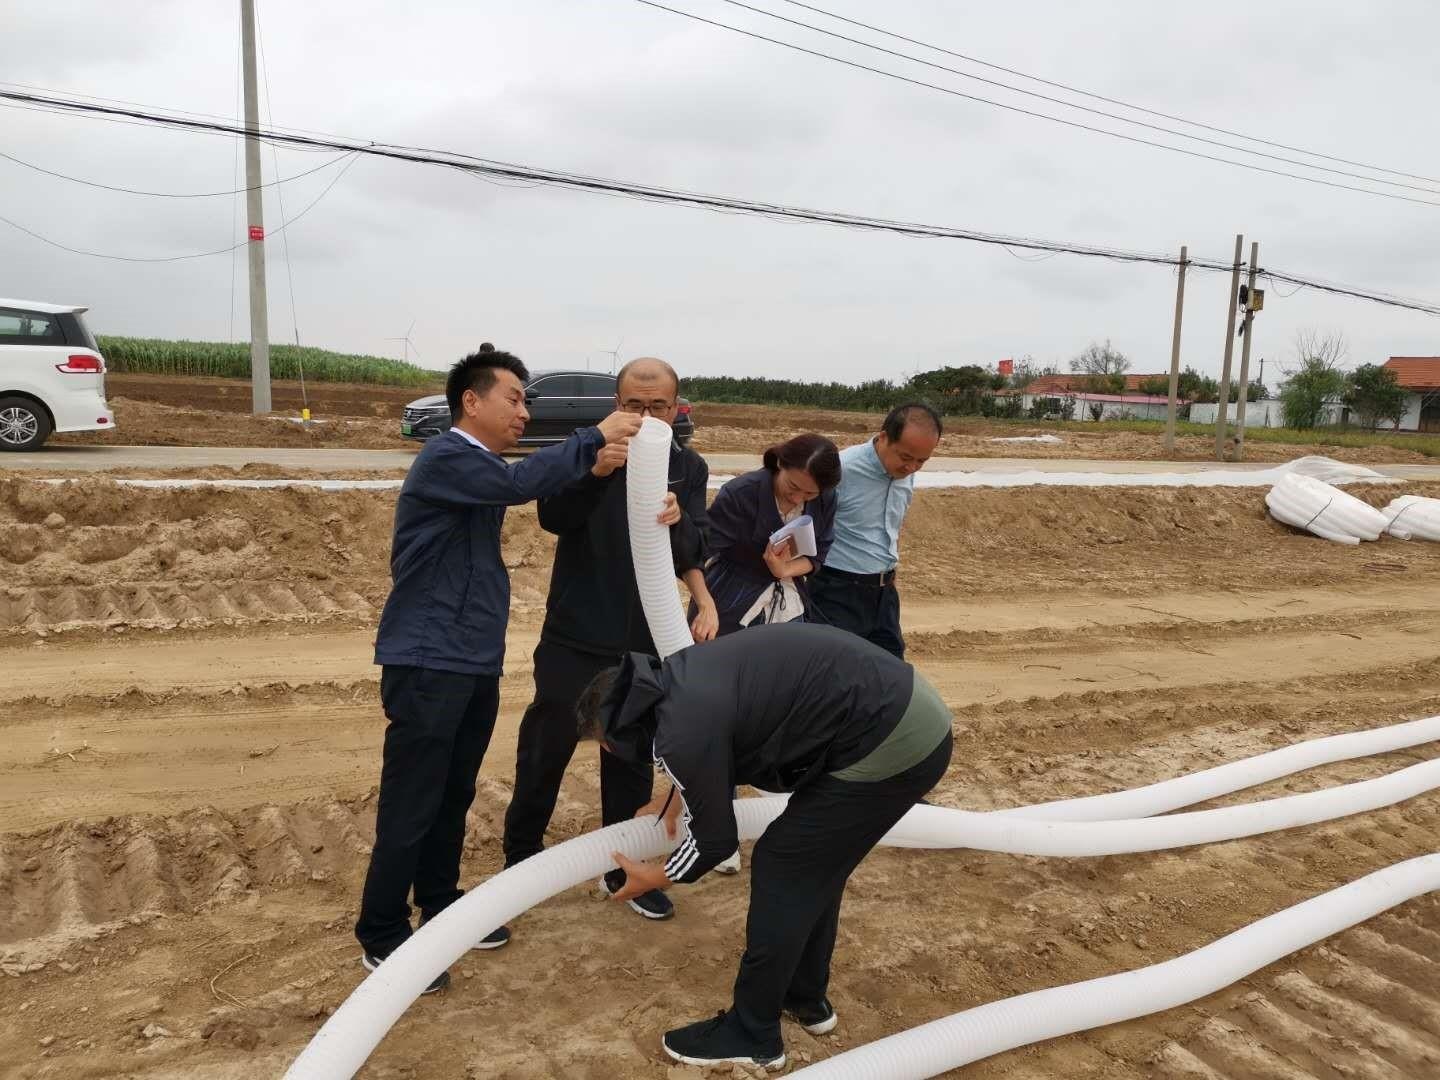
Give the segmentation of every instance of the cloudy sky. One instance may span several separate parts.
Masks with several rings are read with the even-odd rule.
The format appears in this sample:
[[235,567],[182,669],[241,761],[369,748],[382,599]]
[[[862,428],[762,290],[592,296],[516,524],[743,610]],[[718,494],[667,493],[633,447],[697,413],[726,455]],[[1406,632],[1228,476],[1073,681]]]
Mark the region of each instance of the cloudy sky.
[[[1229,258],[1237,231],[1261,242],[1261,265],[1393,293],[1440,300],[1440,209],[1270,176],[1063,127],[793,52],[626,0],[509,0],[258,4],[275,124],[697,191],[1087,244]],[[1143,372],[1167,367],[1174,296],[1173,270],[1063,256],[1028,262],[993,247],[761,220],[543,188],[505,188],[432,167],[361,158],[289,233],[296,317],[305,344],[396,355],[408,325],[422,362],[438,368],[486,338],[519,353],[533,368],[611,364],[604,350],[669,357],[684,374],[757,374],[851,381],[1026,354],[1061,367],[1090,341],[1109,339]],[[1109,3],[814,0],[818,6],[987,61],[1146,107],[1349,160],[1440,179],[1434,62],[1440,7],[1419,2]],[[3,81],[232,118],[238,114],[238,4],[231,0],[58,1],[5,5]],[[0,223],[0,295],[88,303],[99,332],[220,340],[248,336],[244,253],[169,263],[116,262],[62,252]],[[63,245],[132,258],[222,249],[245,235],[243,200],[149,198],[81,187],[0,159],[0,214]],[[114,185],[176,194],[237,188],[236,140],[0,107],[0,150],[39,167]],[[1270,378],[1302,327],[1345,333],[1352,363],[1440,351],[1440,319],[1306,291],[1284,300],[1272,289],[1255,338]],[[959,90],[1222,156],[1240,155],[1061,108],[808,32],[718,0],[665,0],[670,6]],[[1183,363],[1218,373],[1229,282],[1224,275],[1192,274],[1187,286]],[[1070,95],[835,23],[780,0],[752,4],[1028,89]],[[289,341],[294,331],[282,244],[268,243],[272,339]],[[306,208],[336,175],[338,164],[280,187],[286,214]],[[1440,202],[1440,181],[1405,180],[1433,195],[1247,157],[1256,164]],[[278,175],[292,176],[326,160],[312,153],[279,151]],[[272,188],[265,215],[272,231],[283,217]]]

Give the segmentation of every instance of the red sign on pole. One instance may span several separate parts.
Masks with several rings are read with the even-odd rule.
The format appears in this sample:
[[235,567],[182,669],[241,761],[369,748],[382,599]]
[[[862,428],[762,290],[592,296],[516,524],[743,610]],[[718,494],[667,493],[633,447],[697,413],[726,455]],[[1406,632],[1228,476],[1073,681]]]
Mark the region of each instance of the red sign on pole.
[[264,227],[251,225],[248,230],[249,240],[253,242],[258,241],[263,241],[265,237]]
[[1008,358],[998,362],[998,373],[1005,376],[1013,375],[1014,371],[1014,365],[1013,358]]

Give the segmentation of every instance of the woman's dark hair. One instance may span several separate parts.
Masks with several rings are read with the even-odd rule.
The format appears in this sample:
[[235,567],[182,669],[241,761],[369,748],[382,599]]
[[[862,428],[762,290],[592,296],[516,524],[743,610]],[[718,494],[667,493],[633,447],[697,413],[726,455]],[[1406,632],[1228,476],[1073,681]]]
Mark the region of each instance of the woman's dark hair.
[[886,437],[887,441],[893,443],[900,439],[906,426],[910,424],[917,424],[933,430],[938,440],[943,432],[940,414],[927,403],[917,401],[905,403],[897,406],[888,413],[882,424],[882,432]]
[[577,701],[576,708],[577,735],[580,741],[598,740],[601,736],[600,721],[600,713],[601,707],[612,688],[620,670],[619,665],[601,671],[588,683]]
[[506,369],[516,375],[523,384],[529,377],[528,371],[519,358],[508,352],[496,350],[488,342],[482,344],[478,351],[456,362],[449,371],[446,383],[446,397],[453,421],[457,422],[463,414],[462,398],[465,391],[470,390],[483,397],[496,382],[495,370]]
[[841,465],[837,448],[830,439],[815,433],[803,433],[766,450],[763,457],[763,467],[773,473],[781,469],[800,469],[809,474],[822,493],[835,488],[841,480]]

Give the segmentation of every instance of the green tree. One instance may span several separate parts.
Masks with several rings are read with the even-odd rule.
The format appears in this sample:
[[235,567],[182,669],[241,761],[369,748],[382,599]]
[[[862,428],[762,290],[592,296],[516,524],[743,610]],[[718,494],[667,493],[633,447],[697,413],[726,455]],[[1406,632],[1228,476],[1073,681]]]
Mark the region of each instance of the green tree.
[[1154,396],[1168,396],[1169,390],[1169,376],[1155,376],[1140,382],[1140,389],[1141,393]]
[[1180,374],[1178,378],[1178,396],[1182,399],[1193,402],[1206,400],[1203,396],[1206,379],[1193,368],[1187,367]]
[[1343,335],[1336,333],[1324,334],[1307,328],[1296,335],[1295,350],[1298,366],[1281,387],[1280,396],[1286,427],[1308,429],[1318,427],[1324,416],[1326,404],[1341,397],[1347,390],[1347,378],[1341,367],[1348,350]]
[[984,399],[992,395],[993,391],[1004,386],[1005,378],[976,365],[966,365],[959,367],[946,367],[917,374],[909,381],[909,389],[938,405],[943,413],[977,415],[982,413]]
[[1398,384],[1394,371],[1381,365],[1365,364],[1356,368],[1350,377],[1349,387],[1344,396],[1344,403],[1358,418],[1363,427],[1376,428],[1381,420],[1387,420],[1397,427],[1406,410],[1408,393]]

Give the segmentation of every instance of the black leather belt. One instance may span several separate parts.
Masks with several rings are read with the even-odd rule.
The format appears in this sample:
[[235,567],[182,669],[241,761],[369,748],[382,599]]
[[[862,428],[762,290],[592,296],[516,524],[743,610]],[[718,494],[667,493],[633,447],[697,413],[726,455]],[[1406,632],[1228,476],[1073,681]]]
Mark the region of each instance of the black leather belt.
[[855,583],[880,588],[893,584],[896,573],[896,567],[884,572],[869,574],[859,574],[841,570],[830,566],[823,566],[823,572]]

